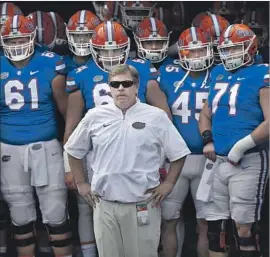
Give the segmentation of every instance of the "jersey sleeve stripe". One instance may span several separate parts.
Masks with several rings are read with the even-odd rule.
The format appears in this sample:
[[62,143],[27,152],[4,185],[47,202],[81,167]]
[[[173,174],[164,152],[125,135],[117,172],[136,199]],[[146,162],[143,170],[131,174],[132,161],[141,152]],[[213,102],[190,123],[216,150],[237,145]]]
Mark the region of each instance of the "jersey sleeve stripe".
[[66,85],[69,86],[71,86],[76,85],[75,81],[66,81]]
[[66,66],[63,62],[63,64],[59,65],[56,66],[55,70],[58,71],[66,68]]

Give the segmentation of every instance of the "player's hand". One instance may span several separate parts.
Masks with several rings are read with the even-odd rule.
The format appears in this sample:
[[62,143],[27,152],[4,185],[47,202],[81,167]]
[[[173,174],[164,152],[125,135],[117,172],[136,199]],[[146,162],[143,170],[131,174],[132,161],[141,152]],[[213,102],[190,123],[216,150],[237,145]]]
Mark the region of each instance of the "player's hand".
[[152,207],[158,206],[172,191],[174,186],[174,184],[165,181],[157,187],[152,189],[147,190],[145,193],[145,194],[150,193],[152,193],[152,195],[149,200],[148,202],[152,201],[153,199]]
[[209,142],[211,143],[206,144],[203,149],[203,153],[205,156],[207,158],[214,162],[216,161],[216,155],[214,146],[213,142]]
[[83,183],[78,183],[77,186],[79,194],[93,207],[95,207],[97,202],[99,202],[99,198],[94,194],[93,194],[91,190],[91,186],[90,184],[86,182],[81,182]]
[[70,172],[66,172],[65,175],[65,183],[68,188],[72,190],[76,190],[77,188],[76,183],[75,185],[74,177],[71,171]]

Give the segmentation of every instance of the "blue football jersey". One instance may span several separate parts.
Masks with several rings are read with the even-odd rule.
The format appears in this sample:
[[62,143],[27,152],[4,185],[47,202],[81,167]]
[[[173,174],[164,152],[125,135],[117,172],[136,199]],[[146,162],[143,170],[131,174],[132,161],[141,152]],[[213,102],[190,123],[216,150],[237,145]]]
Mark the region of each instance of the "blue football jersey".
[[[92,58],[87,64],[80,67],[70,72],[67,79],[67,91],[70,93],[80,89],[82,95],[85,102],[86,110],[93,108],[98,105],[107,104],[113,101],[111,96],[110,89],[108,82],[108,73],[100,69],[96,64]],[[149,80],[153,80],[157,79],[157,70],[152,66],[150,62],[140,59],[134,59],[132,60],[128,59],[126,63],[135,67],[140,75],[140,82],[138,96],[141,102],[146,102],[146,96],[147,84]]]
[[208,100],[208,104],[212,112],[212,128],[215,150],[218,155],[227,156],[229,152],[236,142],[243,138],[252,132],[258,125],[264,121],[264,117],[259,100],[259,92],[261,88],[269,86],[269,68],[267,64],[258,64],[241,68],[240,68],[233,72],[227,71],[224,69],[223,65],[218,65],[212,70],[210,80],[210,91]]
[[257,64],[262,64],[263,63],[263,59],[262,55],[258,53],[258,55],[257,53],[254,57],[254,63]]
[[0,122],[1,132],[0,141],[6,143],[14,145],[22,145],[40,141],[47,141],[57,137],[57,126],[55,116],[55,104],[53,100],[52,81],[59,74],[65,74],[65,64],[61,57],[51,52],[47,52],[41,53],[36,51],[27,65],[22,68],[17,68],[5,57],[1,57],[1,73],[0,118]]
[[161,64],[159,69],[161,70],[165,68],[164,67],[171,64],[172,65],[179,65],[179,59],[174,59],[168,56],[163,60],[162,64]]
[[73,55],[67,55],[63,56],[66,66],[68,72],[69,72],[77,68],[78,68],[83,65],[88,65],[88,63],[90,63],[92,58],[90,57],[84,64],[80,64],[76,63],[75,59]]
[[188,75],[180,87],[175,91],[179,83],[187,73],[180,65],[171,64],[161,67],[159,81],[161,90],[166,94],[169,106],[173,116],[173,123],[187,144],[193,154],[202,154],[203,145],[198,126],[199,114],[208,96],[209,86],[207,78],[209,77],[209,72],[201,72],[197,78]]
[[35,50],[41,53],[46,52],[44,51],[49,51],[49,47],[48,46],[37,43],[35,43]]
[[4,56],[4,53],[2,47],[0,47],[0,56]]

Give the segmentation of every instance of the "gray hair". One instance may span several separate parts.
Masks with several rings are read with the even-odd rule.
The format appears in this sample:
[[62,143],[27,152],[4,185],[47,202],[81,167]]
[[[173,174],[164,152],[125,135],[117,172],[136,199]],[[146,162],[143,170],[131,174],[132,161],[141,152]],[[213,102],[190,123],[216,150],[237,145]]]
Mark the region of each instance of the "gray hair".
[[138,86],[139,88],[139,74],[135,67],[131,65],[126,64],[122,64],[113,68],[109,73],[108,80],[110,84],[110,82],[113,76],[120,74],[124,74],[128,72],[132,75],[132,77],[133,81],[137,88]]

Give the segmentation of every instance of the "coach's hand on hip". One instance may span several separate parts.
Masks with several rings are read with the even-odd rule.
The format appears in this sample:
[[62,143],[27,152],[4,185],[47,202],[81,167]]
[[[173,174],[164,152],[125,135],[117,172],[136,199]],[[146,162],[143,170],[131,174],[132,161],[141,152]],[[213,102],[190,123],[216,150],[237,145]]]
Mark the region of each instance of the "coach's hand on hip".
[[85,182],[80,182],[82,183],[77,183],[77,188],[80,195],[93,207],[97,206],[96,205],[96,202],[100,202],[99,201],[98,197],[91,192],[91,185],[89,183]]
[[157,206],[172,192],[174,185],[173,183],[167,182],[166,181],[164,182],[155,188],[154,189],[150,189],[145,192],[145,194],[150,193],[152,193],[152,195],[149,200],[149,202],[153,200],[152,207]]

